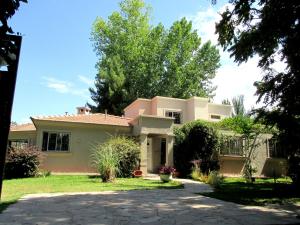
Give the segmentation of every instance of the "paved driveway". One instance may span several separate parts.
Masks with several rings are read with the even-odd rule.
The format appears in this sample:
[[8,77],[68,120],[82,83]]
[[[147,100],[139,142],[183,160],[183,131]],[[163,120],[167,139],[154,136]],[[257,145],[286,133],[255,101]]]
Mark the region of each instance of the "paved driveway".
[[191,181],[184,181],[186,189],[168,190],[153,190],[125,191],[92,193],[50,194],[28,195],[23,198],[0,214],[0,224],[6,225],[15,224],[34,224],[38,225],[59,224],[67,225],[70,224],[126,224],[130,225],[143,224],[175,225],[214,224],[230,225],[239,224],[296,224],[300,222],[294,213],[287,211],[263,208],[264,207],[248,207],[232,203],[222,201],[195,194],[195,192],[210,191],[210,188],[204,184],[195,183]]

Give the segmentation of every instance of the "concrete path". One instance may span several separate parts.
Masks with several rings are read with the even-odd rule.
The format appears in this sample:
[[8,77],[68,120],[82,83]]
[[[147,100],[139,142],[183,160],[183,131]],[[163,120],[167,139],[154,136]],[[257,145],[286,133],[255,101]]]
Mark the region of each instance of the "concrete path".
[[296,218],[295,212],[271,209],[260,207],[249,207],[210,198],[195,194],[196,192],[211,191],[210,187],[204,184],[187,180],[181,180],[185,185],[185,189],[169,190],[148,190],[126,191],[119,191],[95,193],[84,193],[38,194],[28,195],[19,200],[16,204],[12,205],[0,215],[0,224],[10,225],[29,224],[42,225],[59,224],[64,225],[73,224],[77,225],[82,224],[102,224],[108,225],[112,224],[117,225],[125,224],[132,225],[142,224],[147,225],[173,225],[218,224],[227,225],[243,224],[247,225],[254,224],[300,224],[300,220]]

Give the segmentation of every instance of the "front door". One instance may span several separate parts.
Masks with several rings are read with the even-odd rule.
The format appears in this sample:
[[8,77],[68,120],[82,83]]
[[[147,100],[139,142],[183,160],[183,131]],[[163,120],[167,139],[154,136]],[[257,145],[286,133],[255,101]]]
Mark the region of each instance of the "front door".
[[148,138],[147,145],[147,172],[151,172],[149,173],[153,172],[153,161],[152,156],[153,158],[152,143],[152,138]]

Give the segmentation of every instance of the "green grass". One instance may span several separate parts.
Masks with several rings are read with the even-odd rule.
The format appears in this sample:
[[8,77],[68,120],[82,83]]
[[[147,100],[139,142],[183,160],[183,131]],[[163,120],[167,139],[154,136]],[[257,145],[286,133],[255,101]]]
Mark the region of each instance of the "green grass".
[[220,188],[211,193],[201,193],[202,195],[223,200],[237,203],[245,205],[252,205],[261,206],[271,204],[281,204],[296,203],[300,203],[300,193],[292,184],[290,179],[282,178],[278,179],[275,184],[273,179],[258,179],[252,184],[246,183],[243,178],[225,178],[224,182]]
[[41,193],[69,192],[93,192],[119,190],[161,189],[167,189],[182,188],[183,186],[181,183],[173,181],[171,182],[163,183],[160,181],[149,180],[145,180],[141,178],[119,178],[113,183],[104,183],[100,182],[100,177],[91,176],[85,176],[57,175],[53,175],[48,177],[30,178],[16,179],[8,180],[4,180],[3,184],[2,197],[0,205],[0,212],[2,211],[9,205],[16,202],[19,198],[26,194]]

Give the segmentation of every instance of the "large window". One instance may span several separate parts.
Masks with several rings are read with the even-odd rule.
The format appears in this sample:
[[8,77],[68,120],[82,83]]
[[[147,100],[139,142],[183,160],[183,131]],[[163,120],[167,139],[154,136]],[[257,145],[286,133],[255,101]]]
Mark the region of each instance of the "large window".
[[45,151],[69,151],[69,133],[55,132],[43,132],[43,137],[42,150]]
[[28,139],[13,139],[8,141],[8,146],[9,148],[22,149],[27,148],[29,144],[28,141]]
[[174,123],[177,124],[181,124],[181,114],[180,112],[172,111],[166,111],[165,116],[168,117],[174,118]]
[[220,154],[223,155],[227,155],[242,156],[244,155],[243,146],[243,142],[244,142],[243,138],[239,137],[235,137],[229,136],[228,137],[224,137],[222,140],[220,148]]
[[282,147],[279,142],[276,138],[272,138],[268,140],[268,147],[269,153],[269,157],[276,158],[282,158],[286,157],[286,155],[283,148]]

